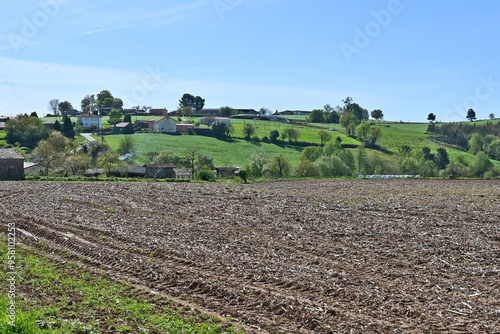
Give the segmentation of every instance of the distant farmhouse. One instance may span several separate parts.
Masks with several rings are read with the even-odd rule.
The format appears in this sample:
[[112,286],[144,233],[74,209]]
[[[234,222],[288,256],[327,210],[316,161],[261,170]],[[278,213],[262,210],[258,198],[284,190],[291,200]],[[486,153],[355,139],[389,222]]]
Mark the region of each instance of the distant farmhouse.
[[193,124],[177,124],[176,127],[176,132],[180,133],[184,133],[193,134],[195,133],[195,128]]
[[6,149],[4,148],[0,148],[0,179],[24,179],[25,176],[24,171],[24,158],[16,149],[10,148]]
[[89,114],[85,114],[77,116],[77,122],[81,124],[83,128],[90,128],[94,126],[97,128],[101,128],[102,127],[101,122],[101,116],[95,115],[88,113]]
[[295,110],[286,110],[284,111],[276,113],[279,115],[305,115],[307,116],[311,114],[312,112],[313,111]]
[[5,130],[6,124],[6,123],[9,119],[9,117],[1,116],[0,117],[0,130]]
[[177,122],[170,117],[166,116],[162,116],[154,119],[148,120],[136,120],[136,126],[140,128],[147,129],[153,132],[168,133],[177,133]]
[[[208,115],[216,116],[220,116],[220,109],[218,108],[204,108],[198,112],[198,115],[205,116],[210,116]],[[241,109],[233,108],[233,109],[237,114],[256,115],[260,113],[254,109]]]
[[149,115],[162,116],[166,116],[168,114],[168,110],[165,108],[161,109],[150,109],[149,111]]
[[134,128],[132,124],[128,122],[123,122],[116,124],[113,128],[113,134],[133,134],[134,132]]
[[232,124],[231,123],[231,119],[227,117],[203,117],[201,120],[201,124],[205,125],[210,126],[214,123],[224,123],[228,125]]

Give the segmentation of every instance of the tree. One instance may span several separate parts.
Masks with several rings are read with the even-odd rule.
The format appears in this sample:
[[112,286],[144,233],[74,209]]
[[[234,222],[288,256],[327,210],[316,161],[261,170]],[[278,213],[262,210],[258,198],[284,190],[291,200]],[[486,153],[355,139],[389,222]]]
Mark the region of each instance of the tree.
[[271,158],[271,159],[267,167],[267,170],[272,176],[280,178],[284,177],[290,174],[291,164],[288,160],[284,155],[280,154],[281,155]]
[[352,97],[347,97],[341,101],[343,102],[341,103],[344,103],[344,109],[350,108],[349,107],[351,103],[352,103],[353,99]]
[[110,147],[105,143],[100,141],[94,141],[87,144],[86,144],[88,155],[89,155],[91,159],[90,164],[91,162],[92,166],[96,166],[99,157],[103,156],[106,152],[110,151]]
[[58,115],[59,111],[58,106],[60,102],[59,99],[53,99],[49,101],[48,106],[48,110],[54,115]]
[[108,123],[116,126],[116,124],[121,122],[122,121],[123,115],[122,111],[119,109],[112,109],[109,114],[109,116]]
[[39,141],[49,137],[49,132],[43,124],[43,121],[39,118],[20,115],[15,118],[9,119],[6,123],[5,132],[6,130],[6,140],[7,144],[16,145],[17,142],[21,146],[32,149],[36,147]]
[[258,154],[253,154],[251,157],[251,162],[252,174],[256,176],[262,176],[264,171],[265,166],[268,164],[269,160],[266,154],[264,153],[256,153]]
[[79,171],[84,171],[87,166],[88,166],[89,160],[89,156],[83,153],[75,153],[70,155],[65,158],[63,163],[64,167],[69,173],[70,175],[74,175]]
[[431,153],[431,149],[428,147],[423,147],[422,150],[424,159],[427,161],[435,161],[435,154],[433,154]]
[[116,152],[121,156],[130,153],[134,150],[135,145],[135,141],[133,137],[131,135],[128,135],[124,136],[120,139],[118,148]]
[[309,122],[315,123],[319,123],[324,122],[325,118],[325,114],[323,110],[318,109],[314,109],[308,117]]
[[194,101],[195,97],[192,95],[188,93],[185,93],[179,101],[179,108],[181,109],[185,107],[191,107],[194,105]]
[[490,113],[489,116],[490,119],[493,120],[495,119],[495,117],[494,113]]
[[290,144],[292,141],[293,140],[297,142],[300,137],[300,132],[298,129],[290,127],[287,127],[282,131],[282,135],[283,139],[289,138],[288,139]]
[[87,95],[82,99],[81,104],[82,113],[87,114],[97,114],[97,103],[94,95]]
[[370,131],[371,125],[368,123],[363,123],[356,127],[356,134],[361,140],[366,141],[368,140],[368,136]]
[[494,167],[494,164],[492,163],[484,152],[479,152],[474,158],[474,159],[471,165],[472,170],[475,176],[479,177],[483,177],[485,173]]
[[119,155],[115,153],[112,151],[107,151],[104,155],[99,158],[98,159],[98,163],[99,167],[101,167],[106,175],[108,175],[112,172],[115,172],[124,173],[127,167],[127,163],[126,162],[119,159]]
[[374,146],[376,142],[382,135],[382,131],[377,127],[373,126],[371,127],[370,128],[368,137],[369,139],[369,144],[370,146]]
[[65,102],[60,102],[58,106],[59,111],[60,111],[63,116],[67,114],[69,111],[73,110],[73,107],[71,103],[67,101],[63,101]]
[[476,115],[475,111],[471,108],[470,108],[467,113],[466,118],[470,120],[469,121],[473,122],[472,121],[476,120]]
[[224,106],[219,109],[220,115],[224,117],[229,117],[235,113],[234,109],[228,106]]
[[254,133],[255,133],[255,129],[253,125],[249,123],[245,123],[242,130],[244,135],[247,140],[249,140]]
[[356,127],[357,125],[357,119],[355,115],[351,112],[349,111],[345,111],[340,118],[339,122],[343,128],[344,127],[349,135],[353,135]]
[[190,94],[186,93],[185,93],[179,101],[179,106],[181,109],[185,107],[192,107],[196,115],[201,110],[202,110],[205,104],[205,99],[201,98],[200,96],[196,96],[196,97]]
[[44,167],[45,175],[48,175],[49,169],[53,166],[57,164],[61,164],[66,157],[73,153],[78,145],[76,142],[64,136],[60,132],[56,132],[46,140],[41,140],[37,146],[34,151],[41,159],[40,164]]
[[433,113],[429,113],[427,119],[428,121],[433,122],[436,120],[436,115]]
[[201,172],[202,171],[212,171],[215,167],[213,162],[213,158],[203,154],[197,154],[195,162],[195,169],[197,173]]
[[299,177],[313,177],[320,176],[321,172],[319,168],[312,162],[307,160],[303,160],[305,161],[300,161],[295,170],[295,174]]
[[119,98],[114,98],[112,107],[116,109],[123,109],[123,100]]
[[246,185],[247,181],[247,171],[244,169],[240,169],[238,173],[238,177],[243,180],[243,181]]
[[74,130],[70,117],[64,115],[63,120],[62,133],[65,137],[73,139],[75,135]]
[[322,145],[331,140],[332,138],[332,136],[330,132],[326,130],[318,130],[318,137],[320,138],[321,144]]
[[184,151],[184,155],[187,167],[191,169],[191,172],[193,179],[195,175],[196,159],[199,152],[200,151],[196,148],[189,148]]
[[484,142],[482,137],[478,133],[474,133],[468,143],[469,143],[469,152],[473,154],[476,154],[482,151]]
[[438,148],[437,162],[436,160],[436,162],[440,170],[441,169],[445,169],[448,164],[450,163],[449,156],[445,148]]
[[37,112],[35,111],[33,111],[30,115],[30,117],[33,117],[38,118]]
[[123,118],[123,122],[132,123],[132,119],[130,114],[125,114]]
[[301,153],[300,157],[300,161],[308,161],[313,162],[315,161],[321,156],[322,152],[322,148],[314,146],[307,146]]
[[369,118],[368,110],[365,109],[360,106],[356,103],[350,103],[347,109],[349,111],[355,115],[357,123],[360,123],[368,120]]
[[97,94],[96,104],[98,109],[109,107],[113,107],[114,102],[114,98],[110,91],[108,90],[102,90],[101,92]]
[[274,143],[278,141],[278,139],[279,135],[280,135],[278,130],[274,130],[270,132],[270,136],[269,137],[271,143]]
[[337,156],[321,156],[315,163],[318,167],[323,177],[330,177],[347,176],[352,174],[351,170],[341,158]]
[[179,114],[180,112],[180,116],[192,116],[194,114],[193,107],[189,106],[187,106],[182,108],[181,107]]
[[378,109],[376,109],[371,112],[371,117],[376,120],[378,121],[382,119],[383,119],[384,116],[382,110]]
[[62,128],[60,123],[57,119],[54,124],[54,130],[57,131],[62,132]]
[[198,114],[200,110],[201,110],[204,108],[205,104],[205,99],[201,98],[200,96],[196,96],[194,100],[193,108],[196,114]]
[[234,132],[234,128],[230,125],[227,124],[223,122],[213,122],[211,128],[212,128],[212,132],[214,136],[219,138],[223,137],[227,137],[231,135],[230,134]]

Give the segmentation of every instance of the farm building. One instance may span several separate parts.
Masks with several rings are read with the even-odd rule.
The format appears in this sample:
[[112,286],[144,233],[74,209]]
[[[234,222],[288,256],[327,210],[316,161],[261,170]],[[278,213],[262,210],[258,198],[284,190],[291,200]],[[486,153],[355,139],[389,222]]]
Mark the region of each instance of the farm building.
[[25,175],[24,172],[24,158],[16,149],[10,148],[6,149],[2,148],[0,150],[0,179],[23,179]]
[[194,125],[192,124],[177,124],[176,127],[176,131],[180,133],[185,133],[194,134]]
[[210,126],[214,123],[224,123],[230,126],[231,122],[230,118],[226,117],[203,117],[201,120],[201,124],[205,125]]
[[220,114],[220,110],[215,108],[205,108],[199,111],[198,112],[199,115],[203,115],[207,116],[210,115],[215,116],[219,116]]
[[146,173],[146,168],[142,166],[132,165],[131,167],[130,165],[126,173],[126,177],[145,177]]
[[25,176],[38,176],[43,175],[44,171],[44,170],[43,166],[39,165],[38,163],[28,162],[24,162],[24,172]]
[[113,128],[113,134],[132,134],[134,133],[134,129],[132,124],[128,122],[123,122],[116,124]]
[[149,111],[149,115],[162,116],[163,116],[167,115],[168,111],[166,108],[162,108],[164,109],[150,109]]
[[0,130],[3,130],[1,131],[5,130],[6,124],[6,122],[0,122]]
[[101,116],[94,115],[90,113],[86,114],[85,114],[77,116],[77,122],[81,124],[83,128],[91,128],[93,125],[97,128],[101,128]]
[[55,121],[45,121],[47,122],[43,122],[43,124],[47,129],[52,130],[54,129],[55,125]]
[[150,121],[149,126],[149,127],[153,132],[170,133],[174,133],[176,132],[176,128],[177,122],[173,119],[167,116],[163,116],[165,117],[159,117],[154,119]]
[[176,168],[177,167],[173,164],[147,164],[143,166],[146,170],[145,175],[148,178],[174,178],[175,176],[174,168]]
[[240,168],[236,167],[223,167],[219,168],[216,168],[217,176],[221,178],[228,178],[235,177]]

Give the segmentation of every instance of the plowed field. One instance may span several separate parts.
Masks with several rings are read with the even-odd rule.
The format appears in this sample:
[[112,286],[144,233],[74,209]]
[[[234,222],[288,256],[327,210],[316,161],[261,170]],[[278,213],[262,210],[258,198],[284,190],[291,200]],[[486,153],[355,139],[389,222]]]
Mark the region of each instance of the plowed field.
[[126,280],[147,287],[166,299],[170,298],[224,316],[230,316],[251,329],[284,333],[500,333],[500,181],[353,180],[349,181],[312,181],[251,184],[101,183],[0,182],[0,231],[5,232],[7,223],[13,222],[25,237],[22,242],[38,248],[47,256],[61,256],[107,272],[110,278]]

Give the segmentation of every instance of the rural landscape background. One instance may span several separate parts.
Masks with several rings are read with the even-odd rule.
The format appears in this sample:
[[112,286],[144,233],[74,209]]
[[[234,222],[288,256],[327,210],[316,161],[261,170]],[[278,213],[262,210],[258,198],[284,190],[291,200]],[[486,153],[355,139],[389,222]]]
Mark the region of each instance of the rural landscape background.
[[360,1],[355,3],[311,1],[146,0],[139,3],[91,0],[31,0],[3,4],[0,46],[0,334],[87,333],[500,333],[500,89],[496,37],[500,7],[496,1],[444,3],[403,0]]

